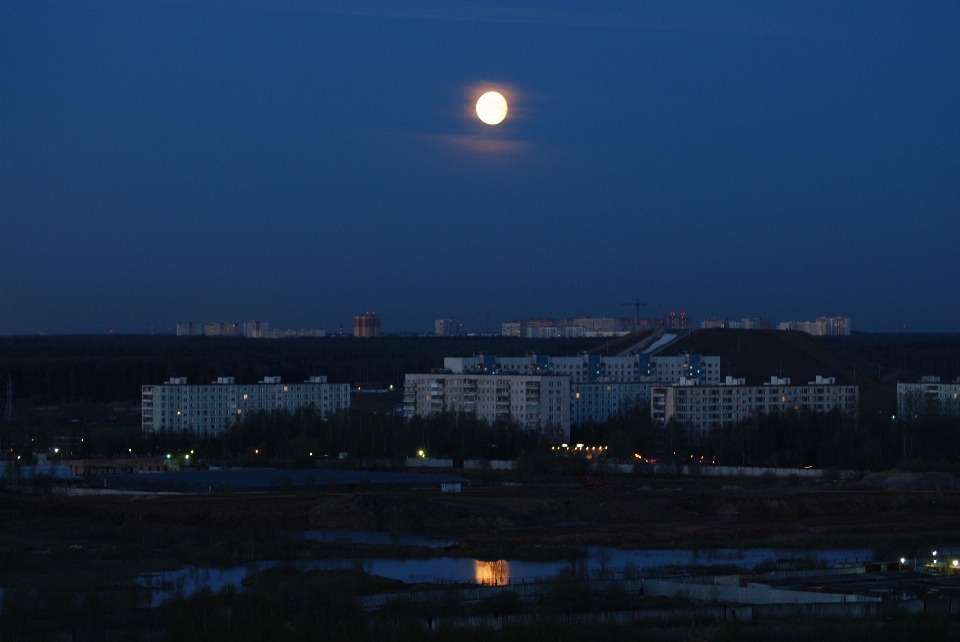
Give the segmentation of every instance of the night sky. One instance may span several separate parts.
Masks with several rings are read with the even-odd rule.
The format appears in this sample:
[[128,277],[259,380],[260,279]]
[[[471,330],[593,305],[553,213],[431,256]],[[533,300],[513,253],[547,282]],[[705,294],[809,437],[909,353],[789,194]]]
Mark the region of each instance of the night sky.
[[[0,2],[0,334],[170,331],[177,321],[267,321],[275,328],[335,328],[366,309],[381,313],[384,331],[430,331],[436,317],[475,318],[474,330],[523,316],[635,315],[624,302],[642,298],[644,316],[660,316],[660,308],[702,317],[764,315],[776,321],[848,315],[855,330],[960,331],[960,2],[793,2],[335,1],[6,1]],[[489,87],[507,95],[511,112],[499,127],[480,124],[472,110],[477,95]]]

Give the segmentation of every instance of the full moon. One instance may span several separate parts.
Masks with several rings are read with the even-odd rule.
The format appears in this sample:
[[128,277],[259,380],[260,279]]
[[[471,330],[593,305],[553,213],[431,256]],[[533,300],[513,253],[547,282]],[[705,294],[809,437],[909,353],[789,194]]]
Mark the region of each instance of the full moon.
[[507,114],[508,108],[505,98],[499,93],[495,91],[488,91],[481,96],[477,102],[476,107],[476,111],[480,120],[486,124],[491,125],[496,125],[503,121]]

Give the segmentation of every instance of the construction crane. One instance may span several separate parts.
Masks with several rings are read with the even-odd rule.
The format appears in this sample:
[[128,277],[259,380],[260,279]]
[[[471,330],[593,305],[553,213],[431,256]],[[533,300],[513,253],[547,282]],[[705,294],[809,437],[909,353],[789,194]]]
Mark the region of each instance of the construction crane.
[[583,471],[577,458],[572,449],[568,449],[568,458],[584,489],[601,488],[606,486],[606,478],[602,475],[586,475]]
[[635,326],[634,330],[639,330],[639,321],[640,307],[647,304],[637,299],[634,301],[620,304],[623,306],[635,306],[636,311],[635,322]]

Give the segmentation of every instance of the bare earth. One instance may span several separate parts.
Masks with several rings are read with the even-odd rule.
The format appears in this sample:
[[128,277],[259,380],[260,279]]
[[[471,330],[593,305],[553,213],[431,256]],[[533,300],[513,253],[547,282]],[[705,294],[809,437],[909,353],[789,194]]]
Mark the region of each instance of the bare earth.
[[458,548],[600,545],[620,547],[703,547],[744,546],[813,547],[837,544],[869,545],[888,537],[956,544],[960,536],[960,491],[901,491],[862,489],[858,487],[758,486],[741,489],[721,481],[620,479],[603,489],[585,490],[573,485],[538,485],[467,488],[460,494],[447,494],[434,490],[320,490],[228,495],[39,497],[9,493],[0,494],[0,523],[28,528],[31,521],[61,517],[113,523],[174,524],[198,528],[272,527],[287,530],[356,529],[416,533],[439,537],[463,537]]

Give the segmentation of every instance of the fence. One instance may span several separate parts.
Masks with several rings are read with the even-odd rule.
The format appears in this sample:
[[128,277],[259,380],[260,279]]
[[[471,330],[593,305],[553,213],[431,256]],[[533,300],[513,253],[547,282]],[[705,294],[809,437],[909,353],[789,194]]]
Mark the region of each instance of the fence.
[[884,618],[902,614],[913,614],[925,612],[939,612],[955,614],[960,612],[960,600],[954,598],[881,603],[871,602],[721,606],[707,606],[643,609],[624,611],[605,611],[578,613],[539,613],[479,616],[447,616],[420,618],[424,629],[436,630],[441,628],[502,630],[512,625],[527,625],[540,621],[585,625],[618,624],[688,624],[695,621],[706,623],[816,618]]

